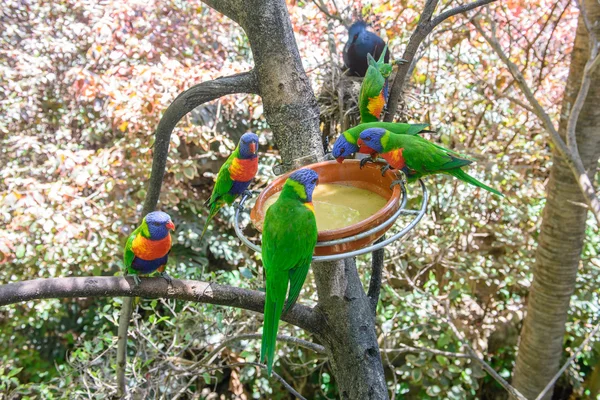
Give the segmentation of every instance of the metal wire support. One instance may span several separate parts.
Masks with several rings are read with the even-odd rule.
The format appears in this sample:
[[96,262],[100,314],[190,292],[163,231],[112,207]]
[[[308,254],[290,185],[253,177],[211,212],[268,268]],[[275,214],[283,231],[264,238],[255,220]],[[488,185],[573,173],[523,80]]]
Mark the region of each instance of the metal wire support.
[[[418,224],[425,214],[429,197],[428,192],[422,180],[418,180],[423,193],[420,210],[405,209],[407,201],[407,193],[404,184],[400,184],[402,193],[399,209],[388,219],[377,226],[367,231],[349,237],[323,242],[318,242],[316,246],[320,247],[349,242],[363,238],[381,230],[394,223],[400,215],[414,215],[414,218],[409,222],[397,233],[382,241],[363,248],[349,252],[324,256],[314,256],[312,260],[316,262],[323,261],[332,261],[356,256],[372,252],[388,245],[393,242],[398,240],[404,236],[409,232]],[[261,247],[252,242],[243,234],[239,221],[240,211],[244,209],[244,203],[249,199],[249,194],[245,193],[242,197],[238,205],[235,209],[234,226],[235,232],[239,239],[248,247],[257,252],[261,252]]]

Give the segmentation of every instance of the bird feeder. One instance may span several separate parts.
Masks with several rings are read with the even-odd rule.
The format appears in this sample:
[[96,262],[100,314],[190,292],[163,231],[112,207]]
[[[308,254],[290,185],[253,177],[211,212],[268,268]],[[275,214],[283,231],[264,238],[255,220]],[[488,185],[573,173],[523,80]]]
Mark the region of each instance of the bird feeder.
[[[328,183],[354,187],[371,191],[387,200],[384,206],[372,215],[361,221],[343,228],[319,231],[313,261],[331,261],[368,253],[381,248],[403,237],[416,226],[425,214],[428,200],[428,193],[423,183],[419,181],[422,194],[420,208],[415,210],[406,208],[408,198],[405,186],[398,182],[398,175],[388,170],[382,175],[380,169],[383,164],[379,163],[366,164],[361,170],[359,160],[347,160],[340,164],[335,161],[326,161],[304,166],[317,172],[319,176],[319,184]],[[267,200],[281,190],[290,172],[275,179],[260,193],[250,213],[251,222],[261,232],[266,209]],[[236,234],[244,244],[260,253],[262,249],[245,236],[239,222],[239,217],[249,196],[244,194],[235,213],[234,226]],[[383,241],[374,243],[399,221],[403,221],[404,225],[399,231]],[[401,216],[410,217],[400,219]]]

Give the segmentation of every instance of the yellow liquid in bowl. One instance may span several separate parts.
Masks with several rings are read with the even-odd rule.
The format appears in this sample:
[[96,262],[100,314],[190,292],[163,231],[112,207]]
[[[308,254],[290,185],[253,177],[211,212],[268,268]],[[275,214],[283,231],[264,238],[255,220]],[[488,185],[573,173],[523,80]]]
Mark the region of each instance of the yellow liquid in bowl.
[[[331,230],[340,229],[357,223],[366,219],[374,214],[378,211],[387,203],[387,199],[369,190],[338,184],[320,184],[315,189],[313,193],[313,201],[318,231]],[[266,200],[265,205],[265,212],[279,197],[280,191]]]

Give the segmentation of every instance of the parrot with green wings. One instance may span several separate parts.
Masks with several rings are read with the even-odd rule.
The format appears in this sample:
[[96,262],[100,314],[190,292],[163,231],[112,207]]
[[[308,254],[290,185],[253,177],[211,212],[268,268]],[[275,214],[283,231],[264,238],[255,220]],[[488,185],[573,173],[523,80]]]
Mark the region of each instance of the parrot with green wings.
[[433,132],[425,129],[430,125],[428,124],[414,124],[402,123],[380,122],[373,122],[369,123],[363,123],[358,125],[343,132],[338,138],[334,144],[332,151],[332,156],[341,164],[345,158],[348,158],[357,152],[363,153],[357,143],[361,133],[366,129],[373,128],[382,128],[395,134],[414,135],[424,132]]
[[369,128],[362,132],[357,143],[364,151],[378,154],[388,162],[388,166],[384,167],[384,170],[391,167],[402,171],[409,182],[413,182],[424,176],[441,173],[451,175],[467,183],[484,189],[497,195],[504,197],[502,193],[480,182],[463,171],[462,168],[474,162],[461,157],[457,153],[430,142],[418,136],[398,135],[381,128]]
[[262,258],[266,275],[266,296],[264,310],[264,319],[260,360],[267,364],[267,369],[269,376],[272,370],[278,327],[281,315],[286,313],[295,303],[308,273],[317,239],[317,229],[312,198],[313,191],[318,183],[318,174],[310,169],[299,169],[291,174],[287,179],[284,185],[280,196],[274,204],[268,208],[264,220],[262,238]]
[[359,94],[359,107],[361,119],[361,123],[375,122],[379,120],[388,99],[388,79],[392,71],[392,65],[384,62],[384,57],[387,51],[387,44],[377,62],[369,53],[367,56],[369,66],[363,80]]
[[258,168],[258,136],[251,132],[246,132],[241,137],[237,147],[221,167],[218,174],[212,194],[205,204],[209,207],[209,214],[201,235],[200,240],[203,237],[212,219],[224,205],[231,205],[238,196],[247,191],[250,184],[257,172]]
[[160,211],[155,211],[148,214],[144,217],[140,226],[133,231],[129,237],[125,247],[124,258],[124,264],[127,270],[127,273],[133,275],[136,285],[140,283],[138,275],[146,275],[158,271],[169,283],[172,280],[164,270],[172,244],[170,231],[176,229],[169,215]]

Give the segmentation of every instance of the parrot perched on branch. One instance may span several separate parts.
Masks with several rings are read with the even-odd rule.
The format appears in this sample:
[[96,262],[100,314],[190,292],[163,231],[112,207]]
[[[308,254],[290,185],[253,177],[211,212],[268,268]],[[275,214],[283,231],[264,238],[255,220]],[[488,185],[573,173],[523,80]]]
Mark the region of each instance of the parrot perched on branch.
[[[367,30],[368,25],[363,21],[358,20],[348,30],[348,40],[343,51],[343,58],[345,66],[349,69],[349,74],[357,76],[364,77],[368,67],[367,54],[371,54],[377,60],[382,53],[386,43],[376,34]],[[389,62],[390,54],[387,53],[384,60],[387,64]]]
[[387,44],[377,62],[370,54],[367,54],[368,63],[369,65],[360,89],[359,96],[359,107],[361,119],[361,123],[375,122],[379,120],[388,99],[388,79],[392,71],[392,65],[384,62],[384,58],[387,53]]
[[334,144],[332,151],[333,157],[341,164],[345,158],[348,158],[357,152],[361,152],[357,142],[361,133],[366,129],[373,128],[383,128],[395,134],[414,135],[424,132],[432,132],[424,129],[430,125],[428,124],[414,124],[400,123],[378,122],[372,122],[358,125],[343,132],[338,138]]
[[[286,313],[294,304],[297,299],[308,272],[317,240],[317,229],[312,200],[313,191],[318,183],[318,174],[311,169],[299,169],[289,176],[284,185],[280,196],[274,204],[267,209],[263,227],[262,240],[262,259],[264,264],[266,276],[266,293],[260,362],[266,363],[268,374],[271,375],[279,322],[282,312]],[[284,306],[287,294],[287,302]]]
[[175,226],[171,220],[169,215],[160,211],[156,211],[148,214],[144,217],[141,225],[131,233],[125,246],[124,259],[124,264],[127,269],[127,274],[133,274],[136,285],[140,283],[138,275],[142,274],[146,275],[158,271],[168,282],[172,282],[170,276],[164,271],[171,248],[171,236],[169,231],[174,230]]
[[258,169],[258,136],[251,132],[246,132],[241,137],[237,147],[221,167],[218,174],[212,194],[205,204],[209,207],[209,214],[201,235],[201,240],[204,235],[211,220],[225,204],[231,205],[236,198],[247,190]]
[[384,172],[389,167],[400,170],[404,173],[408,182],[413,182],[424,176],[441,173],[451,175],[467,183],[476,186],[503,197],[502,193],[480,182],[466,173],[461,168],[472,163],[473,161],[462,158],[456,153],[428,141],[418,136],[402,135],[396,135],[391,132],[381,128],[372,128],[363,130],[357,143],[361,147],[361,151],[376,153],[385,159],[389,165],[383,168]]

